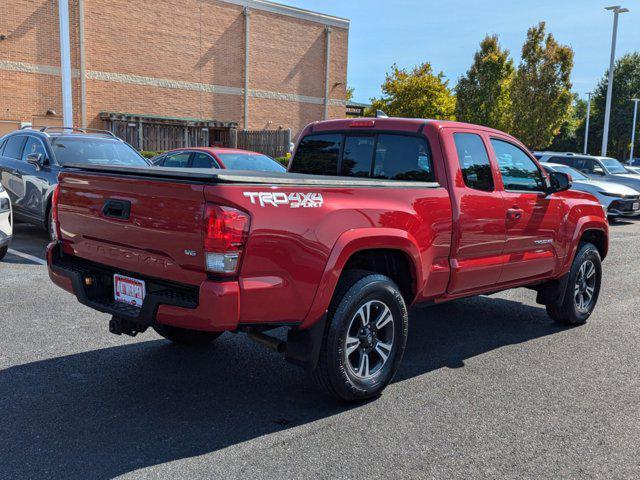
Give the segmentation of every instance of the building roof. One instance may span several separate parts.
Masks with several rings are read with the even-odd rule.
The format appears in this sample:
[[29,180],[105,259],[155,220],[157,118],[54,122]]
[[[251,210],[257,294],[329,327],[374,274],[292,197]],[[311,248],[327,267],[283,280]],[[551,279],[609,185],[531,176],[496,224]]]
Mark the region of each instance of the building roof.
[[224,2],[242,6],[251,9],[261,10],[274,13],[291,16],[297,18],[336,27],[349,29],[350,20],[348,19],[325,14],[295,7],[265,0],[221,0]]

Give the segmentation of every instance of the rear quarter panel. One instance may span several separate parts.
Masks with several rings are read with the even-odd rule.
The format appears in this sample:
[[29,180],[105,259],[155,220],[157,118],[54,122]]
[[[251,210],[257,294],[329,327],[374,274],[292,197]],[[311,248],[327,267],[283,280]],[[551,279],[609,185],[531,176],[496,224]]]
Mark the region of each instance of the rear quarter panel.
[[[414,267],[421,279],[416,292],[419,297],[431,275],[431,265],[437,257],[446,259],[449,253],[451,233],[451,210],[448,193],[444,188],[402,188],[356,187],[352,188],[332,187],[266,187],[262,185],[218,185],[204,188],[207,202],[229,205],[249,212],[251,216],[250,236],[244,254],[239,281],[241,286],[241,323],[250,324],[272,322],[298,323],[307,318],[313,323],[326,310],[342,267],[351,254],[363,249],[380,248],[401,248],[414,262]],[[291,203],[275,205],[260,203],[255,195],[261,193],[278,194],[280,199],[294,194],[321,194],[322,204],[314,207],[292,207]]]

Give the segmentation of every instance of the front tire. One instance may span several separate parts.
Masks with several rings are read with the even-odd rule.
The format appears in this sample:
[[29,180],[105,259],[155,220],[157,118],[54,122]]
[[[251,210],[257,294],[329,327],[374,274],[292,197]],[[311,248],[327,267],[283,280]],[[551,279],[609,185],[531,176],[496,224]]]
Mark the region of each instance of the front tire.
[[314,378],[321,389],[331,396],[349,402],[361,401],[378,396],[391,381],[398,369],[404,353],[408,332],[408,315],[406,306],[399,288],[391,279],[383,275],[360,271],[346,273],[339,284],[329,309],[328,323],[323,339],[318,363],[313,373]]
[[9,246],[5,246],[5,247],[0,248],[0,261],[3,260],[6,255],[8,251]]
[[591,243],[582,242],[580,245],[570,270],[566,291],[560,302],[546,305],[546,309],[550,317],[557,322],[568,325],[581,325],[585,323],[592,313],[598,300],[602,277],[601,259],[597,248]]
[[178,344],[196,346],[201,346],[208,345],[219,337],[224,332],[209,332],[186,329],[168,325],[157,324],[152,327],[158,334],[166,339]]

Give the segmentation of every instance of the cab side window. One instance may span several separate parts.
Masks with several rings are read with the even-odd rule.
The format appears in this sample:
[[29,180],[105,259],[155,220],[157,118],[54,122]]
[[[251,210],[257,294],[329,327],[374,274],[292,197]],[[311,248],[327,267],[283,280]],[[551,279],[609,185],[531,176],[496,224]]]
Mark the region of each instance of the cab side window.
[[172,154],[168,154],[165,158],[163,162],[163,166],[166,167],[183,168],[187,168],[189,163],[190,152],[179,152]]
[[27,156],[34,154],[41,154],[45,159],[46,155],[46,151],[41,141],[33,136],[29,136],[24,147],[22,155],[22,160],[27,161]]
[[508,142],[496,139],[491,139],[491,143],[496,156],[504,185],[505,190],[534,191],[545,191],[545,185],[542,173],[528,155],[518,147]]
[[477,190],[486,191],[494,191],[494,184],[490,161],[483,140],[479,135],[470,133],[454,133],[454,139],[464,182],[467,187]]
[[206,153],[200,152],[195,152],[192,161],[192,168],[218,168],[218,165],[212,157]]
[[552,163],[565,165],[570,167],[575,168],[575,159],[566,157],[555,156],[548,159],[548,163]]
[[22,148],[25,142],[25,136],[13,136],[7,139],[3,153],[4,156],[15,159],[20,159],[22,151]]
[[596,160],[589,158],[576,158],[574,164],[575,168],[586,174],[593,175],[593,174],[604,175],[604,171],[602,167]]

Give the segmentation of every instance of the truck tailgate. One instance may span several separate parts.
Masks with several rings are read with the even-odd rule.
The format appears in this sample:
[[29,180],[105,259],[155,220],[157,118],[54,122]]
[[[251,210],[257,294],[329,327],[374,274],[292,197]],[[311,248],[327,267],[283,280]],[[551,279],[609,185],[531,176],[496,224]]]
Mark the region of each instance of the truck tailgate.
[[58,216],[61,227],[61,238],[64,252],[121,270],[160,279],[167,279],[184,284],[199,285],[205,278],[203,244],[204,186],[197,182],[170,181],[156,178],[136,178],[98,173],[75,172],[70,174],[62,173],[59,178]]

